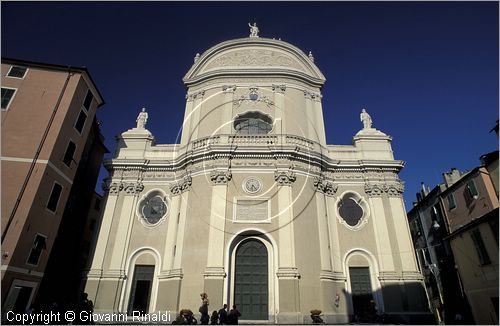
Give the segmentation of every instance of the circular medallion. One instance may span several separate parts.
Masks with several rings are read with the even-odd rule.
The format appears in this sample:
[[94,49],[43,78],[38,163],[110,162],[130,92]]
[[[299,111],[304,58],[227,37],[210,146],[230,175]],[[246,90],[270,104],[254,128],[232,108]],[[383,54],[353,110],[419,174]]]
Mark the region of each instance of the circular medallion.
[[156,196],[147,200],[143,203],[142,212],[143,217],[146,219],[149,224],[156,224],[167,212],[168,207],[161,197]]
[[243,186],[244,190],[249,193],[255,193],[259,191],[262,187],[262,184],[260,180],[256,178],[252,177],[245,179]]

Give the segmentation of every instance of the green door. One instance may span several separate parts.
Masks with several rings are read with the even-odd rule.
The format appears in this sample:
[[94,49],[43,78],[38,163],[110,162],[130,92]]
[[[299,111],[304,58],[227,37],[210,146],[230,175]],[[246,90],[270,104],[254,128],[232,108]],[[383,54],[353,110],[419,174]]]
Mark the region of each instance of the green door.
[[268,255],[266,247],[262,242],[255,239],[250,239],[243,242],[238,248],[236,253],[235,268],[235,275],[234,302],[241,314],[241,319],[248,320],[268,320]]
[[371,321],[374,317],[374,312],[373,310],[374,306],[372,289],[370,279],[370,271],[368,267],[350,267],[349,269],[351,284],[352,298],[354,313],[359,319],[361,321]]

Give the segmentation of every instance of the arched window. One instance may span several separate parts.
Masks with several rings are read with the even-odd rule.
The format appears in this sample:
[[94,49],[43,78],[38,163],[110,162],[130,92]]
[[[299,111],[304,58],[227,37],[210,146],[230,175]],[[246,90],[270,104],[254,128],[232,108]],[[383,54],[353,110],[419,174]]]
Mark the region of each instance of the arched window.
[[250,135],[261,134],[268,134],[272,129],[272,120],[269,116],[262,114],[258,112],[249,112],[244,114],[237,117],[234,121],[234,128],[238,134],[246,134]]

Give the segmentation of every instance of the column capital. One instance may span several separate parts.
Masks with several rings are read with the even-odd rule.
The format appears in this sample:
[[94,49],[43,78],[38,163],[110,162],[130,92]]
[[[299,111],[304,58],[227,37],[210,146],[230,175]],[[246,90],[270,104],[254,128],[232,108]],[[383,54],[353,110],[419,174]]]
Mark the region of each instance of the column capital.
[[189,174],[180,180],[176,182],[175,182],[170,186],[170,190],[173,195],[178,195],[186,191],[190,190],[192,183],[192,178]]
[[210,179],[213,185],[217,185],[226,184],[232,179],[232,173],[228,170],[213,170],[210,175]]
[[279,186],[290,186],[295,182],[296,178],[295,173],[291,170],[287,170],[289,171],[275,171],[275,173],[274,177]]
[[326,195],[329,196],[334,196],[336,193],[338,189],[338,185],[334,184],[333,182],[326,179],[325,177],[321,175],[322,176],[316,177],[314,179],[313,184],[316,189],[316,191],[321,192]]

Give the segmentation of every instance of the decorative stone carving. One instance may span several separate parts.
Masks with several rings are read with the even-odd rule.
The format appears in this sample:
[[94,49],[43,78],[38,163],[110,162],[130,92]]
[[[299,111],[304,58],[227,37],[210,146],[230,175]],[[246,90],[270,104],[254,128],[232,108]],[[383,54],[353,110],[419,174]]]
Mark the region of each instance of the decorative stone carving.
[[223,92],[227,93],[231,92],[235,92],[237,87],[235,86],[237,85],[224,85],[222,88]]
[[274,106],[274,102],[272,101],[266,96],[259,92],[257,87],[251,87],[247,93],[242,95],[237,99],[233,101],[233,105],[237,108],[244,102],[246,103],[244,104],[256,105],[262,103],[263,103],[268,107]]
[[290,171],[275,171],[275,181],[281,186],[291,186],[296,179],[295,173],[293,171],[289,170]]
[[196,92],[189,94],[187,94],[186,97],[187,101],[192,101],[196,99],[201,98],[204,96],[205,92],[204,90]]
[[366,194],[370,197],[374,197],[381,196],[384,191],[383,189],[383,185],[382,184],[370,183],[366,183],[364,189]]
[[120,182],[111,182],[108,187],[109,193],[110,194],[118,194],[123,188],[123,184]]
[[273,84],[272,87],[272,91],[274,91],[274,92],[282,94],[285,93],[286,89],[286,85],[284,84],[279,85]]
[[199,60],[200,56],[199,52],[198,54],[197,52],[194,58],[194,63],[195,63]]
[[304,95],[306,99],[310,99],[310,100],[318,102],[321,101],[322,95],[319,93],[315,93],[310,91],[306,89],[304,89]]
[[218,67],[235,67],[248,66],[271,67],[281,67],[294,68],[302,71],[304,70],[296,60],[290,56],[284,53],[272,50],[254,49],[248,49],[248,48],[230,52],[222,55],[215,59],[207,65],[205,69],[207,70]]
[[227,184],[231,179],[232,177],[232,173],[228,170],[216,170],[211,172],[210,178],[211,182],[215,185],[223,184]]
[[132,183],[127,183],[123,185],[123,189],[127,195],[134,195],[140,193],[144,188],[142,182],[130,182]]
[[384,191],[386,192],[388,196],[393,197],[401,197],[404,191],[404,185],[403,183],[398,181],[399,182],[394,182],[386,183],[384,186]]
[[337,191],[338,187],[339,186],[330,181],[326,180],[325,178],[321,176],[322,177],[315,177],[313,183],[317,191],[324,193],[326,195],[330,196],[334,196]]
[[170,186],[170,190],[173,195],[178,195],[190,189],[192,184],[192,177],[188,175],[181,179],[180,181],[176,182]]

